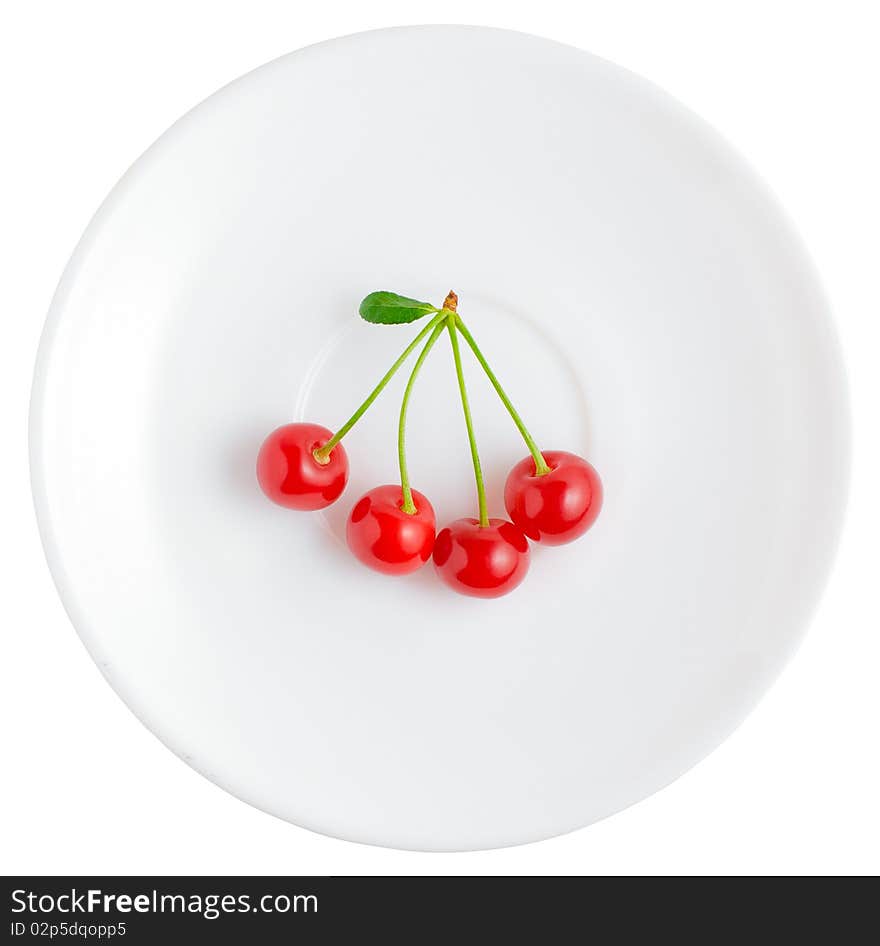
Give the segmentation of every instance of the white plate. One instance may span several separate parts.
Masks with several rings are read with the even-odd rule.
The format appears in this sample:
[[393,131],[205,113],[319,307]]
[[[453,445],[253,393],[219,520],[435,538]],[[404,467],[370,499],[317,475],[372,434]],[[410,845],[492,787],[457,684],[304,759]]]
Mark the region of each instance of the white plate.
[[[521,34],[477,28],[427,27],[370,32],[311,47],[271,63],[220,91],[177,123],[136,163],[96,215],[66,271],[49,317],[37,368],[32,416],[32,469],[39,520],[52,572],[76,628],[113,687],[147,726],[196,770],[255,806],[317,831],[369,843],[421,849],[485,848],[540,839],[585,825],[659,790],[721,742],[767,689],[800,638],[829,567],[842,517],[848,457],[845,387],[826,304],[804,251],[763,186],[711,129],[647,81],[575,49]],[[339,539],[345,514],[363,489],[396,479],[395,425],[402,375],[346,440],[353,474],[344,498],[325,515],[288,512],[265,501],[254,481],[254,457],[264,435],[277,424],[301,417],[332,427],[344,419],[419,327],[375,327],[356,318],[360,297],[381,287],[438,302],[454,287],[465,317],[541,444],[585,454],[603,474],[607,503],[593,531],[572,546],[534,550],[531,573],[516,593],[491,602],[448,593],[428,568],[408,579],[385,579],[359,566]],[[428,362],[411,404],[410,463],[414,486],[431,497],[441,522],[474,512],[474,490],[448,346],[442,343]],[[494,515],[505,473],[526,449],[471,361],[468,375]]]

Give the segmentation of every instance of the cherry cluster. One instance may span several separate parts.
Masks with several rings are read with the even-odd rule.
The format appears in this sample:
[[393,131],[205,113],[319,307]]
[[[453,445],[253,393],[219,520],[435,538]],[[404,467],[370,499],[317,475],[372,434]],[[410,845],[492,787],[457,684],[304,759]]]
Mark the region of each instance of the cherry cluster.
[[[267,497],[283,507],[300,510],[319,510],[338,500],[348,482],[349,464],[341,440],[376,399],[393,375],[427,335],[404,392],[398,427],[399,484],[377,486],[363,495],[353,506],[347,519],[346,536],[349,549],[365,565],[387,575],[404,575],[423,567],[432,557],[436,573],[453,591],[486,599],[505,595],[521,583],[529,568],[529,540],[547,545],[563,545],[583,535],[598,517],[602,502],[602,484],[596,471],[585,459],[566,451],[540,451],[458,313],[458,297],[450,291],[441,309],[394,293],[376,292],[366,297],[359,308],[362,318],[377,324],[409,323],[429,314],[433,316],[348,421],[335,432],[313,423],[288,423],[276,429],[263,442],[257,458],[257,480]],[[478,517],[457,519],[437,532],[435,514],[429,499],[409,485],[405,446],[406,417],[411,391],[423,362],[443,330],[449,334],[475,473]],[[489,518],[483,479],[461,362],[459,335],[466,341],[513,419],[530,452],[509,472],[504,489],[504,503],[509,519]]]

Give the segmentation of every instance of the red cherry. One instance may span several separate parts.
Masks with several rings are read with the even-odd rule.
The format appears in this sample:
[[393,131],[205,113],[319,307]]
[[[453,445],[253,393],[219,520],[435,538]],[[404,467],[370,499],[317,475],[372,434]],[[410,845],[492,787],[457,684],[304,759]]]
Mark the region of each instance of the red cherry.
[[400,485],[383,485],[370,490],[359,499],[349,514],[346,530],[347,544],[355,556],[365,565],[383,574],[398,575],[408,574],[423,566],[431,556],[435,537],[435,513],[427,497],[413,489],[412,496],[417,511],[411,515],[403,511],[403,491]]
[[317,510],[327,507],[337,499],[344,490],[348,477],[348,459],[341,444],[337,444],[330,453],[326,463],[320,463],[314,456],[314,451],[330,440],[332,432],[322,426],[309,423],[294,423],[280,426],[266,438],[259,451],[256,468],[259,484],[268,498],[279,505],[298,510]]
[[486,598],[499,597],[513,590],[525,577],[529,564],[529,545],[523,533],[512,523],[502,519],[491,518],[487,527],[481,527],[477,519],[464,518],[455,521],[441,531],[436,538],[433,555],[435,569],[440,578],[450,587],[461,594]]
[[603,492],[601,481],[595,469],[582,457],[563,451],[542,451],[550,472],[536,476],[534,460],[530,455],[514,466],[507,477],[504,493],[505,506],[513,522],[531,539],[549,545],[560,545],[574,540],[587,531],[596,519],[602,506]]

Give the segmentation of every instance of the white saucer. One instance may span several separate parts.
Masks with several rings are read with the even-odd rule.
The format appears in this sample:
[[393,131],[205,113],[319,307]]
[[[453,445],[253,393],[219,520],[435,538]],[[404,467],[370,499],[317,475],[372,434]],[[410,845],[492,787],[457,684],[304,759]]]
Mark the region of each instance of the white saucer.
[[[849,452],[844,379],[826,303],[804,251],[764,186],[711,129],[650,83],[582,51],[525,35],[479,28],[423,27],[364,33],[298,51],[235,81],[179,121],[134,165],[94,218],[66,271],[48,319],[35,380],[31,433],[34,492],[49,564],[74,625],[111,684],[143,722],[188,763],[241,799],[299,825],[355,841],[418,849],[479,849],[540,839],[586,825],[660,789],[720,743],[755,704],[797,645],[827,574],[842,518]],[[396,479],[395,424],[403,373],[345,440],[353,471],[348,491],[326,515],[295,513],[270,505],[257,489],[253,464],[262,437],[278,424],[301,417],[332,428],[344,420],[420,326],[371,326],[357,318],[357,302],[371,290],[387,289],[439,303],[452,287],[464,316],[541,445],[586,455],[604,477],[605,508],[591,533],[570,547],[534,549],[531,572],[517,592],[492,602],[455,597],[427,569],[406,579],[383,578],[359,566],[340,541],[345,514],[364,489]],[[472,474],[448,345],[442,340],[426,365],[411,403],[410,464],[414,487],[430,496],[441,522],[475,513]],[[500,495],[506,471],[527,452],[478,368],[465,359],[493,516],[503,514]]]

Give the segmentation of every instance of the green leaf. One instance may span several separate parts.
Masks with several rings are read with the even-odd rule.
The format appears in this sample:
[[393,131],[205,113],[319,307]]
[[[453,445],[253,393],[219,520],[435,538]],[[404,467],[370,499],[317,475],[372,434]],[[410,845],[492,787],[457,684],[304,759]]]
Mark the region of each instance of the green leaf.
[[409,323],[417,320],[428,314],[439,312],[437,308],[427,303],[386,291],[378,291],[370,294],[364,298],[359,307],[359,313],[364,320],[376,324],[396,324]]

